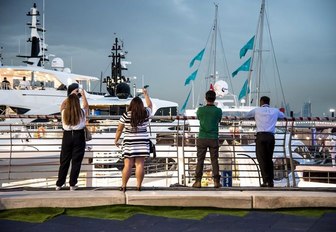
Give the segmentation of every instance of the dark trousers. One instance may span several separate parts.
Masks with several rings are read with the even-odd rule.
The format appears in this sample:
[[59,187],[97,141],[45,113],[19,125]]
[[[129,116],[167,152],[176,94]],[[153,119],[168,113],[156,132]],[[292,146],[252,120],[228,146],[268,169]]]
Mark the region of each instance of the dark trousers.
[[70,186],[74,186],[77,184],[77,180],[79,175],[82,161],[84,156],[85,150],[85,141],[84,130],[63,131],[63,135],[62,144],[60,158],[60,165],[58,175],[58,179],[56,183],[57,186],[63,186],[66,180],[66,178],[71,161],[70,181],[69,182]]
[[203,174],[203,170],[204,162],[207,150],[209,147],[210,156],[212,167],[213,178],[216,180],[220,179],[219,171],[218,156],[219,147],[219,143],[218,139],[198,139],[197,142],[197,161],[196,172],[196,176],[195,176],[197,181],[201,181]]
[[271,133],[257,133],[256,144],[256,153],[257,159],[259,163],[261,173],[263,181],[263,183],[273,183],[274,176],[273,165],[273,155],[275,144],[275,139],[273,134]]

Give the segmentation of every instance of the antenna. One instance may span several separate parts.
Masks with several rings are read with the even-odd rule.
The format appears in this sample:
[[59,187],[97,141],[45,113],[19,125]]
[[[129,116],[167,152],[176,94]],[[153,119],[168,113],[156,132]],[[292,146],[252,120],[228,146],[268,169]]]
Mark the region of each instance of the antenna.
[[44,47],[45,41],[45,29],[44,31],[45,27],[45,0],[43,0],[43,7],[42,11],[43,11],[42,15],[43,21],[42,28],[43,26],[42,35],[42,48],[41,46],[42,52],[42,67],[44,67],[45,63],[45,51]]

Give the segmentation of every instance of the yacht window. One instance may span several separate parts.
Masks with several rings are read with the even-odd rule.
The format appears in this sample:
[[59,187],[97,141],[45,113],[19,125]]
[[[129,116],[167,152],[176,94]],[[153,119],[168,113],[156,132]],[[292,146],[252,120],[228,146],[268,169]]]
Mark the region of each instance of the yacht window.
[[2,105],[1,107],[0,105],[0,112],[8,114],[24,114],[28,112],[29,110],[29,109],[17,107],[6,106]]
[[[154,116],[177,116],[177,107],[164,107],[160,108],[155,112]],[[164,121],[168,122],[172,122],[174,120],[170,119],[172,120],[165,120],[153,119],[152,122],[160,122],[158,121],[162,122]]]

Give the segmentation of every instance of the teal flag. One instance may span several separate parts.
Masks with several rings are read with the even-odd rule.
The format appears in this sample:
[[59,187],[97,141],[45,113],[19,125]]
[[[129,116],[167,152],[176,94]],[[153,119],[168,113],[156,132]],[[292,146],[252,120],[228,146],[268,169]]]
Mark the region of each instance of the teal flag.
[[247,93],[250,93],[250,89],[248,85],[248,80],[246,80],[240,92],[238,100],[240,100],[245,97]]
[[201,61],[205,50],[205,48],[197,54],[191,61],[189,65],[189,67],[192,67],[193,66],[195,61],[197,60]]
[[253,49],[254,41],[255,36],[254,36],[243,46],[245,47],[241,48],[240,53],[240,58],[244,57],[248,50],[252,50]]
[[236,76],[239,71],[249,71],[250,69],[251,58],[250,57],[247,61],[236,70],[232,73],[232,77]]
[[188,102],[191,94],[191,90],[190,90],[188,95],[180,111],[181,114],[184,112]]
[[195,80],[198,70],[198,69],[192,73],[185,81],[185,85],[184,83],[185,86],[189,84],[191,82],[189,81]]

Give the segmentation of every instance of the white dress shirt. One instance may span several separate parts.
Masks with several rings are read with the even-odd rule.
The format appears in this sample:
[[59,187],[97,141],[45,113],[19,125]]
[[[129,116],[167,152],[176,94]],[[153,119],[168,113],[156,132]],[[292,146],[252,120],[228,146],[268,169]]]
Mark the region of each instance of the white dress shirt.
[[286,116],[278,109],[269,107],[269,105],[265,104],[260,107],[254,109],[247,113],[246,117],[249,118],[255,118],[256,124],[256,131],[259,132],[269,132],[274,134],[275,132],[275,126],[278,119],[279,118],[283,118]]

